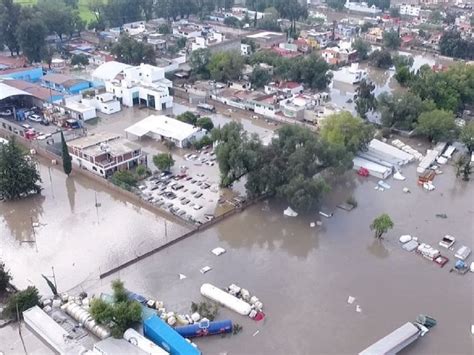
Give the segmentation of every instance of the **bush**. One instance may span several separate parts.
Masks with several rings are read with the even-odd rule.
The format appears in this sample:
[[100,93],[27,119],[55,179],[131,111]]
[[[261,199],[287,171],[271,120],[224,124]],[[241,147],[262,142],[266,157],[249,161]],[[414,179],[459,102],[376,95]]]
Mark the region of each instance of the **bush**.
[[5,291],[9,284],[12,278],[10,273],[8,269],[7,271],[5,268],[5,264],[2,262],[0,262],[0,293]]
[[[17,315],[18,314],[22,317],[22,312],[35,306],[39,304],[40,297],[37,288],[33,286],[29,286],[28,288],[13,295],[8,299],[7,304],[3,312],[5,317],[17,320]],[[17,308],[18,306],[18,312],[17,314]]]
[[210,137],[206,135],[200,140],[193,143],[193,147],[197,150],[199,150],[206,146],[210,145],[213,143],[211,138]]
[[113,174],[111,179],[112,183],[125,189],[129,190],[137,184],[137,178],[129,171],[118,171]]
[[137,175],[139,178],[143,178],[147,173],[147,169],[144,165],[141,165],[137,166],[137,167],[135,171]]

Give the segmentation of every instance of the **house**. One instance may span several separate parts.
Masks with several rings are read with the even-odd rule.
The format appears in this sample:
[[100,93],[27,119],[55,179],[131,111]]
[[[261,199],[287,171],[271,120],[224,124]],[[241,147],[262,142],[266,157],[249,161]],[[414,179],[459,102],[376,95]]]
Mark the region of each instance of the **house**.
[[338,46],[328,48],[324,49],[321,53],[322,58],[329,64],[334,65],[341,65],[353,62],[357,59],[357,51],[354,49],[352,49],[352,44],[349,42],[345,42],[341,41]]
[[64,110],[68,112],[71,118],[79,121],[84,122],[97,117],[96,108],[87,104],[77,101],[75,97],[70,97],[72,98],[67,98],[63,99],[63,104],[61,105]]
[[251,88],[251,83],[248,81],[240,80],[242,81],[229,81],[227,84],[228,87],[237,90],[250,90]]
[[332,31],[317,31],[313,29],[312,29],[306,33],[307,41],[308,39],[309,43],[312,47],[319,48],[326,48],[332,37]]
[[142,151],[141,146],[122,137],[116,134],[103,132],[105,133],[97,133],[76,139],[67,142],[69,152],[72,157],[72,161],[81,168],[90,171],[95,174],[106,178],[111,176],[116,171],[120,171],[129,170],[138,165],[142,164],[146,164],[146,157]]
[[43,86],[49,88],[53,89],[60,92],[70,94],[76,94],[91,87],[92,87],[92,83],[86,80],[68,75],[54,73],[50,73],[42,77],[41,81]]
[[30,82],[36,82],[40,81],[43,75],[43,71],[41,67],[24,67],[14,68],[16,67],[9,68],[4,65],[0,65],[0,79],[9,79],[22,80]]
[[262,95],[248,102],[254,106],[254,113],[264,116],[272,118],[276,116],[276,114],[280,111],[280,107],[277,99],[272,95]]
[[198,25],[191,24],[187,23],[189,24],[179,25],[173,28],[173,35],[180,37],[183,37],[187,39],[195,38],[201,36],[202,31],[202,27]]
[[400,14],[400,15],[404,16],[408,16],[419,17],[420,15],[421,8],[422,7],[411,4],[407,4],[403,3],[405,4],[401,4],[399,8]]
[[367,33],[363,35],[363,38],[369,42],[375,44],[381,44],[383,41],[383,29],[378,27],[373,27],[369,29]]
[[358,83],[363,79],[367,78],[367,71],[363,69],[358,69],[358,63],[352,63],[350,67],[344,67],[336,71],[332,71],[333,75],[333,81],[337,81],[354,85]]
[[97,79],[102,79],[105,85],[106,91],[112,94],[124,105],[130,107],[138,104],[153,108],[157,110],[162,110],[173,107],[173,97],[170,95],[169,88],[173,86],[171,81],[165,78],[165,69],[147,64],[143,64],[135,67],[116,62],[108,62],[97,68],[92,75]]
[[204,49],[209,47],[210,46],[223,42],[225,38],[225,36],[221,33],[213,31],[208,31],[210,32],[203,32],[203,34],[194,38],[194,42],[191,43],[191,51],[194,51],[198,49]]
[[167,47],[167,42],[163,34],[157,33],[152,33],[147,35],[147,43],[149,44],[157,51],[165,50]]
[[240,45],[241,51],[241,55],[244,56],[250,56],[248,55],[252,54],[251,46],[247,44],[241,43],[241,47]]
[[264,90],[265,94],[270,95],[276,94],[290,96],[295,95],[301,93],[304,89],[303,85],[299,83],[295,82],[287,81],[280,82],[272,82],[264,86]]
[[257,44],[262,48],[270,48],[273,46],[286,41],[286,34],[284,33],[273,32],[267,31],[261,31],[263,32],[259,32],[249,35],[245,37],[254,40],[256,44]]
[[85,98],[80,100],[85,104],[94,108],[105,114],[112,114],[120,111],[121,107],[120,103],[114,95],[109,93],[96,94],[93,98]]
[[140,138],[146,136],[163,141],[164,140],[172,142],[179,148],[184,148],[190,145],[192,142],[200,140],[206,133],[206,131],[200,128],[167,116],[161,115],[152,115],[125,129],[127,136],[130,135]]

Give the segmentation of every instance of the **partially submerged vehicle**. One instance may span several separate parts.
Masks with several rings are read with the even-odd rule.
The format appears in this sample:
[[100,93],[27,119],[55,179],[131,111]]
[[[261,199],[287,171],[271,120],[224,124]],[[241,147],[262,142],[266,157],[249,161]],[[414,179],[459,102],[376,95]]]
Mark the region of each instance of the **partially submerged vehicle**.
[[443,247],[448,249],[453,246],[456,240],[455,237],[449,235],[445,235],[439,243],[439,245]]

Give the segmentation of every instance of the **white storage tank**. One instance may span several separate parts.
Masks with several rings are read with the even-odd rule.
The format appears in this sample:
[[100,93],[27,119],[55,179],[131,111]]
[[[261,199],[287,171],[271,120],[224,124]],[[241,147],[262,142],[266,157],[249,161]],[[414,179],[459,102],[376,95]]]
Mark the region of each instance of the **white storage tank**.
[[251,310],[251,306],[247,303],[212,285],[205,282],[201,287],[200,291],[202,295],[227,307],[230,309],[235,311],[240,314],[245,316],[249,314]]

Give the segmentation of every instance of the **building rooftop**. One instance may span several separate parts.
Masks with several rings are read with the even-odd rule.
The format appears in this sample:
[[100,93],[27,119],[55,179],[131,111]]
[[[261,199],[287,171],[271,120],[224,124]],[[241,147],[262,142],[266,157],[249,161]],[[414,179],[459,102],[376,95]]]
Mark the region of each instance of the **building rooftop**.
[[170,117],[162,115],[152,115],[125,129],[126,132],[139,137],[152,133],[165,137],[183,141],[200,130],[200,129],[191,125]]
[[16,73],[23,72],[36,69],[42,69],[40,68],[30,66],[28,67],[23,67],[13,68],[1,69],[1,66],[0,69],[0,76],[4,76],[4,75]]
[[97,156],[106,152],[114,156],[119,156],[136,150],[140,150],[141,146],[119,135],[112,133],[105,132],[101,133],[96,133],[80,138],[69,141],[68,146],[75,147],[81,150],[85,153],[91,156]]
[[247,38],[258,39],[269,39],[282,36],[282,33],[266,31],[265,32],[261,32],[247,36]]
[[0,101],[4,99],[9,97],[21,95],[25,95],[32,96],[31,94],[27,92],[8,85],[3,82],[0,82]]
[[41,79],[48,82],[51,82],[55,84],[65,86],[63,87],[69,88],[79,83],[86,82],[86,80],[63,74],[53,73],[51,73],[46,75]]
[[114,78],[125,69],[130,68],[133,66],[115,61],[110,61],[103,64],[96,68],[92,74],[92,77],[96,79],[105,81],[114,79]]
[[18,57],[6,56],[0,55],[0,67],[7,68],[20,68],[26,66],[27,62],[25,58],[23,57]]
[[22,90],[30,94],[35,97],[44,101],[50,101],[51,97],[64,95],[55,90],[45,88],[37,84],[34,84],[26,81],[20,80],[4,80],[3,83],[17,89]]
[[70,101],[65,105],[64,105],[66,108],[73,111],[82,113],[87,112],[91,110],[95,110],[95,108],[90,106],[88,106],[82,103],[74,101]]

